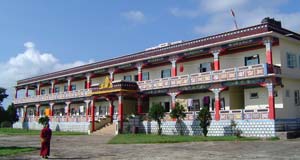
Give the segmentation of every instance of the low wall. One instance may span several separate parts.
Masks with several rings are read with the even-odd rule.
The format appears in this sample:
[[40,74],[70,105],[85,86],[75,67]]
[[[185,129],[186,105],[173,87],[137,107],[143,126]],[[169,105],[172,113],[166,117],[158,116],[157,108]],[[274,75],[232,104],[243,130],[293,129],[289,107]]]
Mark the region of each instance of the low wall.
[[[50,126],[50,127],[52,130],[53,131],[62,131],[79,132],[84,132],[88,133],[89,128],[90,124],[89,122],[49,122]],[[44,127],[37,122],[17,122],[13,124],[13,128],[27,129],[36,130],[40,130]]]
[[300,118],[296,118],[298,119],[276,119],[275,122],[275,129],[277,132],[286,131],[300,131]]
[[[220,136],[233,135],[234,132],[238,130],[241,131],[241,136],[250,137],[275,137],[275,124],[274,120],[235,120],[236,126],[236,130],[233,129],[231,125],[231,121],[227,120],[214,121],[213,119],[208,130],[208,136]],[[174,121],[166,121],[162,123],[162,134],[167,135],[178,135],[180,132],[180,130],[183,130],[184,135],[202,135],[202,130],[200,127],[199,121],[185,121],[180,125]],[[157,133],[158,127],[155,121],[150,122],[144,121],[138,125],[134,125],[129,123],[124,123],[124,131],[127,132],[134,126],[138,127],[139,132],[144,133]]]

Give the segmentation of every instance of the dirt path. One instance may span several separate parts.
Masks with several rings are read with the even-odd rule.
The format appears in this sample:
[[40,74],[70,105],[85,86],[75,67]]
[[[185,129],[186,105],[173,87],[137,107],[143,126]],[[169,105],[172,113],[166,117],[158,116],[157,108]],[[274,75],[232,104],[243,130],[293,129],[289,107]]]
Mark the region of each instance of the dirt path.
[[[188,143],[166,144],[149,144],[115,145],[105,144],[112,136],[54,136],[51,145],[51,154],[49,159],[88,159],[95,160],[97,159],[102,160],[129,159],[133,160],[148,159],[150,160],[157,159],[167,160],[172,159],[203,159],[208,160],[212,159],[216,160],[221,159],[248,159],[281,160],[283,159],[300,160],[300,139],[289,140],[285,141],[282,140],[278,141],[267,141],[245,142],[202,142]],[[38,136],[0,136],[0,146],[22,146],[39,147],[39,140]],[[0,157],[0,159],[16,159],[20,160],[37,159],[41,159],[39,156],[39,150],[22,155],[18,155],[9,157]]]

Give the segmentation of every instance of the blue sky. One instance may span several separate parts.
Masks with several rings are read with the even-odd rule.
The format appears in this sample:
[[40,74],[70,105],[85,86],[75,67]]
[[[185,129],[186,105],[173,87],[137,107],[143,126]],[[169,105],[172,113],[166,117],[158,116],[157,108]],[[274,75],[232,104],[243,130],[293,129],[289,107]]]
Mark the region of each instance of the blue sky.
[[[67,1],[55,0],[28,0],[24,1],[14,0],[2,0],[0,3],[0,27],[0,63],[2,72],[0,74],[0,86],[7,88],[9,94],[13,95],[13,87],[16,83],[16,80],[97,61],[111,58],[144,50],[146,48],[158,45],[160,43],[182,40],[188,40],[234,29],[232,17],[230,13],[230,8],[235,11],[237,21],[240,28],[260,23],[261,19],[267,16],[282,20],[283,26],[297,32],[300,32],[300,2],[297,0],[274,0],[270,1],[256,0],[206,0],[166,0],[148,1],[144,0],[112,1],[84,0],[71,0]],[[11,102],[11,97],[5,101],[4,106]]]

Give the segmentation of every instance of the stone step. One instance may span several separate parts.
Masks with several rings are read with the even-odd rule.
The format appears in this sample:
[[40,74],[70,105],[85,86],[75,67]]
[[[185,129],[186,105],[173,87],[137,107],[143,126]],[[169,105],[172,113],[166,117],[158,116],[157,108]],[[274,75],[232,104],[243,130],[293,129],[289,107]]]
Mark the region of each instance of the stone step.
[[115,135],[115,124],[113,123],[109,123],[102,128],[92,133],[91,135]]

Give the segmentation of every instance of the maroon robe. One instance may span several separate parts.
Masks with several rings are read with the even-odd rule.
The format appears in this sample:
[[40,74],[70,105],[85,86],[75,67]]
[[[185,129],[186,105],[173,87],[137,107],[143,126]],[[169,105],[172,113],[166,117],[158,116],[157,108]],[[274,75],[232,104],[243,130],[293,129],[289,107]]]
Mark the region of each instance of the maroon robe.
[[41,145],[40,156],[46,157],[44,156],[49,156],[50,152],[50,142],[52,134],[52,132],[50,128],[48,127],[44,127],[46,128],[43,128],[40,134],[41,141]]

